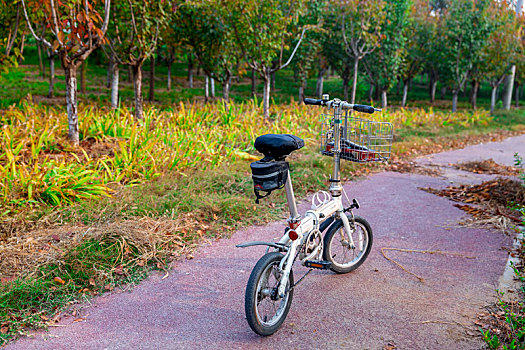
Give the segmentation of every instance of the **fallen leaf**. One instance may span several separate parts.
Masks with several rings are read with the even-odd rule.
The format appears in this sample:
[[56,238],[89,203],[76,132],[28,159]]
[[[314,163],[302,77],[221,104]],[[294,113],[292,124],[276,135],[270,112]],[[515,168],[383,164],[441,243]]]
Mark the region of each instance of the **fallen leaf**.
[[5,334],[7,334],[9,330],[9,328],[7,327],[4,327],[0,328],[0,333]]
[[45,321],[48,321],[50,319],[44,315],[40,315],[40,318]]
[[53,279],[54,281],[55,282],[63,285],[64,283],[65,285],[65,281],[61,278],[60,277],[56,277]]
[[85,321],[85,318],[77,318],[72,322],[78,322]]
[[96,284],[95,280],[92,278],[89,279],[89,284],[93,286],[97,285]]

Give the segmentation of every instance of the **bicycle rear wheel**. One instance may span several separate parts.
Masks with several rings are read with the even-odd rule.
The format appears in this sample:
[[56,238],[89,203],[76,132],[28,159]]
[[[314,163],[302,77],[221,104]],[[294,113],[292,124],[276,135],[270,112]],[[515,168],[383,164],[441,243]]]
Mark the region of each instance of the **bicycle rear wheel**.
[[[331,270],[337,273],[347,273],[353,271],[365,261],[370,252],[373,240],[372,230],[369,223],[363,217],[355,216],[355,220],[352,228],[352,220],[350,219],[350,226],[353,231],[349,233],[345,231],[343,223],[341,219],[337,220],[328,230],[323,240],[324,248],[323,255],[325,260],[331,262]],[[353,246],[348,234],[352,234]]]
[[[284,255],[277,252],[273,252],[265,255],[259,260],[253,269],[249,278],[246,290],[245,299],[245,312],[248,323],[253,331],[259,335],[266,336],[273,334],[278,330],[284,321],[290,308],[293,296],[293,290],[286,293],[285,298],[279,298],[277,290],[280,284],[282,278],[282,274],[279,270],[279,265]],[[294,284],[293,274],[291,270],[286,289],[288,290]]]

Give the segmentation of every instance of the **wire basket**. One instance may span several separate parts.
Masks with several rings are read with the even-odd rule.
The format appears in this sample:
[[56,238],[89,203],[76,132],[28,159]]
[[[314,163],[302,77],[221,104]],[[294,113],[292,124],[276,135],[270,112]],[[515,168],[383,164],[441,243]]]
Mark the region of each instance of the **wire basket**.
[[[342,120],[340,131],[341,135],[340,140],[340,158],[346,160],[361,163],[387,161],[391,155],[391,149],[393,137],[393,124],[386,122],[378,122],[360,118],[356,118],[347,114]],[[321,154],[334,157],[334,121],[333,116],[328,116],[322,124],[321,141]]]

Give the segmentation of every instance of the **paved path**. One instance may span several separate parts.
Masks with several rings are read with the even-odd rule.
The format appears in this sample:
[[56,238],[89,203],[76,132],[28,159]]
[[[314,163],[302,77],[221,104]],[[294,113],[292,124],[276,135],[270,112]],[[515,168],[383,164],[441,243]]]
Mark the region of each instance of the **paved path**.
[[[362,207],[356,214],[366,217],[374,229],[374,244],[368,260],[352,274],[340,275],[316,270],[296,289],[291,310],[281,330],[271,337],[263,338],[252,333],[244,317],[244,289],[251,269],[264,250],[259,247],[240,249],[233,248],[237,243],[252,240],[269,240],[280,235],[283,227],[280,222],[261,227],[252,227],[236,232],[231,239],[223,239],[197,251],[193,260],[179,262],[164,281],[156,274],[130,292],[97,297],[93,306],[83,311],[88,315],[86,321],[74,323],[71,318],[62,320],[60,326],[10,344],[9,349],[381,349],[391,341],[401,349],[478,349],[481,345],[479,339],[470,335],[476,333],[472,323],[483,306],[493,302],[498,280],[504,269],[508,253],[502,248],[511,246],[511,239],[494,231],[456,226],[464,215],[451,201],[417,189],[428,186],[443,188],[452,182],[479,182],[484,178],[453,171],[449,178],[442,178],[386,172],[346,185],[347,192],[359,199]],[[512,165],[512,154],[518,150],[525,152],[525,135],[498,143],[474,146],[463,150],[447,152],[420,160],[444,165],[458,160],[494,158],[497,162]],[[475,259],[414,253],[388,252],[390,256],[426,280],[422,283],[385,259],[379,251],[383,247],[442,250],[476,257]],[[295,270],[297,277],[301,276],[304,268]]]

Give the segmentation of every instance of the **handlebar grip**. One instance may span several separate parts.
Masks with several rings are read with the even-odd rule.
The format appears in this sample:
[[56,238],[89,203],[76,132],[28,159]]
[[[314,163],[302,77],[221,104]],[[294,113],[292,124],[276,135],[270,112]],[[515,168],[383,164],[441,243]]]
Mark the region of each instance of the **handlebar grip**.
[[354,104],[352,108],[354,110],[360,112],[367,113],[371,114],[374,113],[375,109],[374,107],[365,105]]
[[303,100],[306,105],[323,105],[323,101],[322,99],[304,98],[304,100]]

